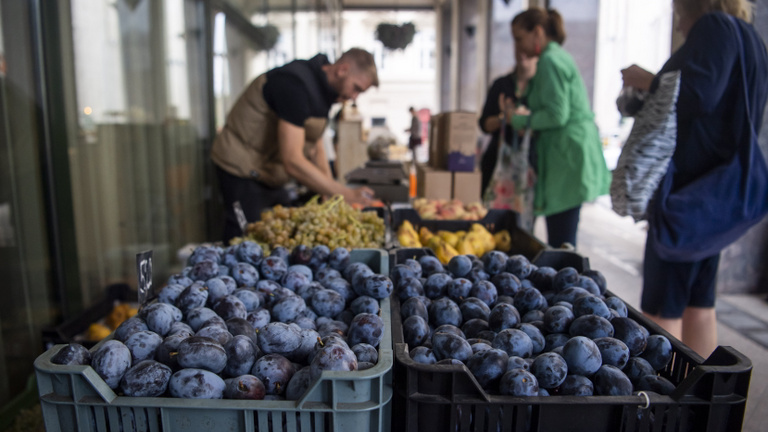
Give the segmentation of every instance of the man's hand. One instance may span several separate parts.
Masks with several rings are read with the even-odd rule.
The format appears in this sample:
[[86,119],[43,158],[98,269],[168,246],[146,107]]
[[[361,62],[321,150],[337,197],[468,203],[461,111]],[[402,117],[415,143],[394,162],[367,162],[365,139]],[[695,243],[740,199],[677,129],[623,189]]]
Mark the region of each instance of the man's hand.
[[369,206],[373,203],[374,199],[374,194],[373,190],[364,186],[357,188],[347,188],[343,194],[345,201],[349,204],[360,204],[364,206]]
[[641,90],[649,91],[653,80],[655,76],[654,74],[634,64],[629,67],[621,70],[624,87],[632,87]]
[[517,107],[516,106],[514,114],[516,115],[520,115],[524,116],[532,114],[531,113],[527,106],[521,105]]

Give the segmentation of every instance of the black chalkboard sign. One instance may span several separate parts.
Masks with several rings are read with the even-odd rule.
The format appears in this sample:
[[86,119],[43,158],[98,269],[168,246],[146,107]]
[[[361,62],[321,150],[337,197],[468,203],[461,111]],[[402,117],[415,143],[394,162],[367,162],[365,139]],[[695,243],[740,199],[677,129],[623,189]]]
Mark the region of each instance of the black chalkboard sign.
[[234,211],[239,225],[244,236],[246,234],[247,226],[247,220],[241,205],[239,201],[235,201],[233,204]]
[[152,293],[152,259],[153,251],[149,250],[140,253],[136,255],[136,259],[138,287],[138,301],[140,309],[144,307]]

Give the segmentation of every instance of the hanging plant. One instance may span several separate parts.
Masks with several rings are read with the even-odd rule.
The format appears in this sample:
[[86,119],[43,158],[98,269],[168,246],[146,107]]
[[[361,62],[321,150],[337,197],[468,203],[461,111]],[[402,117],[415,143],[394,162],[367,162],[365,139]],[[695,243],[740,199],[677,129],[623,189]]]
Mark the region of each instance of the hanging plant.
[[376,30],[376,37],[386,48],[394,50],[397,49],[405,49],[413,40],[416,30],[414,24],[409,22],[401,25],[386,23],[379,23]]
[[254,26],[254,37],[253,37],[257,50],[269,51],[275,46],[279,38],[280,33],[277,27],[271,24],[267,24],[263,26]]

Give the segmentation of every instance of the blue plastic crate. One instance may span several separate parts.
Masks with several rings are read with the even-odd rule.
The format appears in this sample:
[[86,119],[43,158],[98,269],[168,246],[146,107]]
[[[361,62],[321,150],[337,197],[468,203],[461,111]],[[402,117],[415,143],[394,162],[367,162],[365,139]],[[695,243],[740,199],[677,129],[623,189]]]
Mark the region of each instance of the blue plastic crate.
[[[393,356],[391,326],[390,299],[380,301],[385,333],[380,343],[378,363],[370,369],[352,372],[326,371],[299,400],[279,401],[205,400],[194,399],[125,397],[117,395],[90,366],[64,366],[51,363],[51,357],[65,345],[58,345],[39,356],[34,363],[40,400],[47,432],[64,431],[155,431],[176,432],[187,431],[244,432],[267,431],[294,432],[325,431],[386,432],[390,430],[391,413]],[[385,251],[377,249],[358,249],[351,252],[351,262],[366,262],[376,273],[389,274],[388,256]]]

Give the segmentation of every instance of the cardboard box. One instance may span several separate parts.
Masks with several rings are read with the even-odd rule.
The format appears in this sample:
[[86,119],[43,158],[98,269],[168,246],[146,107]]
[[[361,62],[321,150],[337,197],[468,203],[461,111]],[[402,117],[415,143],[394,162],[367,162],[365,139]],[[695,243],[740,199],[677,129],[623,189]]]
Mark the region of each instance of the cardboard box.
[[477,143],[477,114],[473,112],[446,112],[435,116],[436,131],[433,127],[433,134],[431,138],[430,155],[433,167],[439,169],[446,169],[450,171],[457,171],[470,172],[475,170],[475,159]]
[[419,165],[417,168],[417,197],[432,199],[457,199],[466,204],[482,201],[481,192],[481,187],[482,175],[480,171],[470,172],[453,172],[445,170],[439,170],[426,166]]
[[417,165],[417,196],[430,199],[450,199],[452,192],[452,176],[451,172],[442,170],[436,170],[427,166]]
[[458,172],[452,172],[452,198],[459,200],[464,204],[468,204],[482,201],[481,193],[482,177],[482,173],[478,171],[472,172]]

